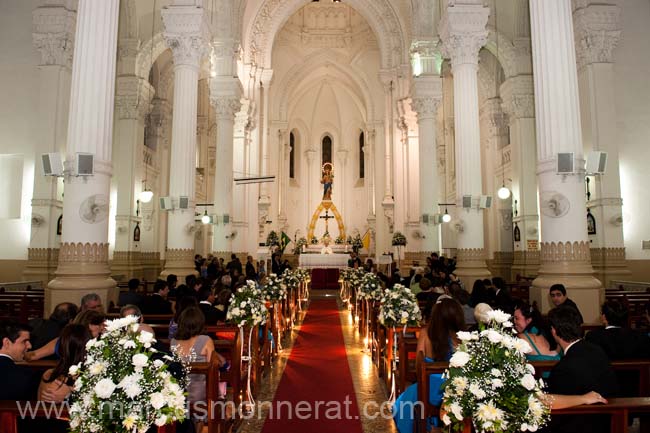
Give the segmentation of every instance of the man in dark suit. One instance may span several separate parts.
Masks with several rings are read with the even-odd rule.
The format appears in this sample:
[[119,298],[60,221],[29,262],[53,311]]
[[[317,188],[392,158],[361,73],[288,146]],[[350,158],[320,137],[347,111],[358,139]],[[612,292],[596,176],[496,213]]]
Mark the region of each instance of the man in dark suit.
[[565,306],[569,306],[575,309],[580,317],[581,323],[583,323],[583,318],[579,310],[577,305],[574,301],[567,297],[566,287],[562,284],[555,284],[550,287],[549,291],[549,295],[551,300],[555,307],[559,307],[561,305]]
[[257,271],[255,270],[255,266],[253,261],[253,257],[249,255],[248,257],[247,255],[247,262],[245,266],[245,274],[247,279],[256,281],[257,279]]
[[506,286],[506,283],[504,279],[500,277],[493,277],[492,280],[492,285],[494,292],[494,308],[499,309],[509,314],[514,314],[514,302]]
[[25,353],[31,348],[30,337],[30,329],[28,326],[19,324],[14,322],[4,322],[0,324],[0,384],[0,400],[31,400],[35,399],[40,379],[40,375],[30,368],[16,365],[16,362],[23,361]]
[[[564,356],[551,371],[546,391],[552,394],[567,395],[582,395],[594,391],[604,398],[616,396],[618,392],[618,383],[614,372],[604,351],[599,347],[582,339],[581,317],[577,310],[569,306],[561,306],[551,310],[548,315],[552,335],[564,352]],[[564,433],[584,431],[595,432],[608,431],[609,423],[597,416],[576,416],[553,416],[548,430],[554,433]]]
[[159,280],[154,284],[153,291],[155,292],[150,296],[146,297],[144,303],[143,301],[142,310],[143,314],[172,314],[171,303],[166,299],[169,289],[165,281]]
[[118,302],[119,306],[130,305],[135,305],[139,307],[142,305],[143,299],[142,295],[136,291],[140,285],[140,280],[135,278],[128,280],[128,292],[120,293]]
[[30,337],[30,342],[32,346],[32,351],[40,348],[52,340],[58,337],[64,327],[74,319],[78,312],[78,307],[74,304],[69,302],[65,302],[57,305],[48,319],[36,318],[29,321],[29,327],[31,328]]
[[215,298],[210,288],[208,287],[202,287],[199,291],[199,300],[200,298],[199,306],[205,317],[205,325],[216,325],[220,315],[216,308],[213,305]]

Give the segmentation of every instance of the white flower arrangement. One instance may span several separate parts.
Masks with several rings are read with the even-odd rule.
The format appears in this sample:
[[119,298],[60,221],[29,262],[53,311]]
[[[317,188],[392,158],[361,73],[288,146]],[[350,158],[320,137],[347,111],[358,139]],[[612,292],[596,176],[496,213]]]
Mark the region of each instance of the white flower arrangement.
[[405,236],[400,232],[399,231],[395,231],[392,238],[392,245],[395,246],[403,246],[407,245],[407,240]]
[[341,280],[348,282],[351,287],[355,289],[359,288],[362,282],[365,272],[363,269],[345,268],[341,270]]
[[392,289],[387,288],[383,292],[378,320],[386,326],[419,326],[422,317],[416,296],[412,293],[410,289],[400,284],[395,284]]
[[383,290],[381,281],[375,274],[371,273],[365,273],[361,280],[359,288],[359,299],[366,299],[372,301],[380,301],[383,296]]
[[[70,427],[72,433],[81,433],[105,431],[118,432],[146,432],[152,424],[160,426],[184,419],[186,398],[183,389],[167,369],[167,364],[160,359],[151,360],[157,351],[151,347],[155,340],[151,333],[138,331],[138,318],[133,315],[125,318],[107,321],[105,331],[99,338],[91,339],[86,345],[87,353],[85,361],[70,367],[69,374],[76,379],[73,394],[74,403],[70,408]],[[186,383],[189,368],[184,363],[182,383]],[[182,363],[180,356],[166,356],[167,360]]]
[[294,272],[294,273],[301,283],[302,282],[306,282],[310,280],[311,274],[309,270],[304,268],[297,268]]
[[501,433],[521,431],[536,431],[548,422],[550,414],[548,407],[543,403],[544,397],[539,383],[534,378],[534,368],[526,362],[525,354],[532,350],[528,344],[517,337],[508,314],[497,310],[489,312],[488,328],[473,332],[458,332],[457,336],[461,343],[449,361],[450,368],[445,372],[444,394],[442,406],[444,413],[442,420],[447,425],[452,425],[455,430],[461,428],[464,418],[472,418],[476,431]]
[[229,307],[227,313],[226,320],[240,327],[248,325],[253,326],[263,324],[267,321],[268,311],[264,304],[263,296],[261,290],[257,288],[256,283],[252,281],[247,281],[246,285],[241,287],[231,295]]
[[295,289],[299,286],[301,281],[298,275],[297,270],[293,271],[290,269],[286,269],[283,273],[281,278],[286,287],[290,289]]
[[283,277],[279,277],[273,273],[267,276],[266,282],[263,286],[261,292],[262,290],[263,299],[267,301],[274,302],[286,299],[287,295],[287,286],[285,282]]

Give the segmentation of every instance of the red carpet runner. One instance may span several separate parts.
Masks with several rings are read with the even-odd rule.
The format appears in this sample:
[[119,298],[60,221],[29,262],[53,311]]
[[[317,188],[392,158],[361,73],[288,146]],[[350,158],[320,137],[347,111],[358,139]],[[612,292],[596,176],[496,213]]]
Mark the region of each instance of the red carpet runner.
[[266,420],[262,432],[267,433],[329,433],[333,432],[358,433],[362,432],[355,392],[348,363],[336,301],[332,300],[313,300],[311,304],[293,347],[284,372],[279,384],[272,407],[272,412]]

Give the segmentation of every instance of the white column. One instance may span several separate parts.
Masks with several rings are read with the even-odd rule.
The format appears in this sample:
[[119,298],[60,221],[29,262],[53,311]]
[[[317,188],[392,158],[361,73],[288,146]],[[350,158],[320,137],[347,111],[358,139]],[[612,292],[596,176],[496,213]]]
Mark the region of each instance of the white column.
[[[381,234],[387,236],[394,231],[394,207],[395,205],[393,193],[393,172],[394,120],[393,116],[394,110],[394,93],[396,82],[396,76],[390,71],[381,71],[380,78],[384,88],[384,106],[383,137],[384,141],[383,158],[383,170],[384,188],[382,202],[383,211],[388,231]],[[387,248],[391,243],[382,241],[382,248]]]
[[[551,2],[544,0],[530,0],[534,76],[538,164],[537,165],[541,220],[541,254],[539,276],[534,282],[531,291],[531,300],[537,301],[543,311],[549,306],[548,289],[551,284],[562,283],[568,290],[568,295],[578,304],[586,323],[596,322],[599,316],[600,282],[594,278],[590,258],[590,248],[587,233],[585,197],[584,166],[573,31],[571,0],[558,0]],[[575,156],[574,165],[576,174],[568,175],[557,174],[558,153],[574,152]]]
[[539,267],[539,219],[537,193],[536,158],[535,113],[534,88],[532,75],[523,74],[508,78],[501,86],[502,108],[509,118],[510,124],[511,154],[511,182],[513,221],[512,231],[516,230],[520,233],[519,241],[514,240],[514,252],[511,279],[515,278],[517,274],[524,276],[532,276],[537,275]]
[[596,234],[589,235],[592,263],[597,277],[607,287],[612,279],[626,279],[631,274],[626,264],[622,222],[622,210],[616,117],[615,92],[611,84],[614,80],[614,65],[613,52],[618,43],[621,34],[620,9],[616,4],[607,4],[589,4],[574,11],[573,16],[575,35],[583,139],[585,151],[600,151],[607,152],[606,173],[593,177],[590,187],[591,197],[588,206],[596,222]]
[[[413,109],[417,114],[419,152],[418,156],[419,164],[419,194],[421,231],[425,237],[421,240],[421,251],[430,252],[440,252],[440,225],[433,222],[433,216],[441,213],[445,210],[439,208],[438,203],[442,202],[441,196],[437,157],[436,128],[436,117],[442,96],[442,83],[440,78],[434,75],[428,76],[422,75],[413,79]],[[429,222],[424,224],[421,215],[427,215]]]
[[[345,211],[346,209],[346,201],[347,193],[345,185],[348,185],[347,180],[347,163],[349,151],[343,147],[339,147],[336,152],[340,165],[340,167],[337,172],[339,178],[337,181],[339,186],[336,197],[336,202],[338,202],[337,209],[344,219],[347,214]],[[339,234],[343,235],[344,233]],[[344,235],[347,237],[347,234]]]
[[[232,243],[233,253],[249,252],[254,253],[257,249],[251,249],[248,244],[250,235],[254,238],[251,242],[257,242],[257,236],[255,231],[251,232],[248,227],[255,227],[257,223],[249,220],[247,212],[249,203],[252,203],[249,198],[251,186],[247,185],[239,185],[233,187],[233,197],[236,196],[238,200],[233,200],[232,215],[233,220],[232,223],[233,230],[236,234]],[[242,176],[247,172],[249,139],[250,131],[250,110],[251,104],[250,100],[242,98],[240,111],[235,115],[233,136],[233,172],[238,176]]]
[[58,6],[52,5],[35,9],[32,15],[33,21],[33,45],[41,54],[39,67],[38,138],[36,142],[36,165],[32,201],[32,224],[27,266],[23,273],[24,280],[39,280],[45,283],[52,280],[57,266],[60,242],[60,236],[57,232],[57,222],[62,213],[62,192],[63,182],[56,177],[41,176],[40,157],[42,153],[64,153],[67,129],[74,33],[76,10],[68,9],[62,4]]
[[[451,60],[454,90],[454,110],[456,157],[456,179],[457,215],[462,225],[457,240],[457,273],[467,286],[471,286],[475,279],[490,277],[485,261],[483,212],[478,203],[483,191],[481,172],[480,126],[478,104],[478,52],[487,40],[486,25],[490,9],[479,4],[457,4],[446,8],[442,17],[440,34],[443,42],[443,53]],[[462,208],[462,196],[471,196],[472,208]]]
[[[366,219],[368,228],[371,232],[372,241],[368,253],[371,257],[375,255],[375,247],[376,243],[374,242],[376,229],[375,186],[375,158],[374,154],[375,144],[375,128],[371,125],[367,125],[363,150],[365,159],[365,175],[364,184],[366,188],[368,207],[368,211]],[[362,236],[366,233],[360,233]]]
[[290,152],[289,133],[286,122],[273,122],[277,128],[278,152],[277,156],[278,166],[277,174],[278,178],[277,196],[278,216],[278,226],[280,230],[287,230],[287,214],[286,210],[287,194],[289,179],[289,160]]
[[[258,126],[260,135],[259,140],[261,150],[260,161],[260,175],[269,175],[270,164],[269,123],[268,115],[269,109],[269,103],[270,85],[273,74],[273,70],[261,70],[260,83],[260,99],[259,124]],[[258,242],[264,242],[266,234],[266,224],[262,224],[262,220],[266,220],[269,214],[271,205],[270,190],[270,186],[268,182],[259,184],[258,217],[260,221],[260,233],[262,237]]]
[[[240,109],[241,86],[237,78],[216,77],[211,79],[211,102],[216,114],[217,130],[216,153],[216,164],[214,182],[214,194],[213,198],[215,219],[213,227],[213,243],[212,248],[213,252],[230,254],[232,250],[232,229],[233,225],[231,221],[233,208],[233,145],[235,113]],[[224,215],[228,216],[228,224],[224,223]]]
[[[169,192],[175,208],[168,213],[168,235],[165,267],[161,276],[175,274],[181,277],[195,272],[193,260],[194,250],[194,232],[196,157],[196,137],[199,69],[203,56],[206,54],[209,40],[208,25],[203,8],[190,6],[168,6],[161,11],[165,30],[165,40],[172,51],[174,66],[174,91],[171,154],[170,183]],[[189,198],[189,209],[178,209],[180,196]]]
[[117,76],[115,103],[116,114],[115,131],[113,143],[115,175],[113,183],[117,191],[115,246],[111,268],[113,275],[123,275],[127,278],[142,277],[142,263],[140,255],[140,241],[134,240],[134,231],[137,225],[141,234],[143,230],[141,213],[145,204],[139,202],[139,193],[143,190],[144,166],[142,147],[144,143],[144,121],[155,91],[145,79],[133,75]]
[[[49,311],[59,302],[68,301],[78,303],[82,295],[89,292],[96,292],[107,302],[109,290],[115,288],[115,281],[111,278],[108,263],[108,226],[110,181],[112,173],[111,155],[112,149],[113,118],[119,6],[119,0],[94,1],[90,0],[80,0],[78,5],[77,24],[75,37],[76,45],[74,53],[65,168],[65,190],[63,212],[63,233],[56,278],[49,283],[46,298],[45,310]],[[91,153],[94,157],[94,174],[90,176],[76,176],[75,157],[78,152]]]

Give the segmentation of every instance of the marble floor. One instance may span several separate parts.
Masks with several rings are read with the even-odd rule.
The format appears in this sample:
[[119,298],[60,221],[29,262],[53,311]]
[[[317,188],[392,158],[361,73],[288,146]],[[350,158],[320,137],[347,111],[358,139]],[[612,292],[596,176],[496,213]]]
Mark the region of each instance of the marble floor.
[[[309,294],[311,299],[330,297],[337,297],[342,328],[348,361],[354,385],[358,405],[361,415],[361,420],[364,433],[395,433],[396,429],[389,414],[379,415],[379,407],[390,408],[386,403],[387,397],[386,388],[383,382],[379,379],[369,354],[363,351],[363,340],[353,326],[352,318],[347,309],[341,302],[336,291],[313,291]],[[290,354],[293,342],[300,329],[299,321],[293,329],[291,338],[286,338],[283,342],[283,350],[272,366],[269,377],[265,379],[260,391],[258,400],[262,402],[272,401],[283,373]],[[261,416],[250,420],[243,421],[238,430],[239,433],[257,433],[261,432],[268,411],[262,410]]]

